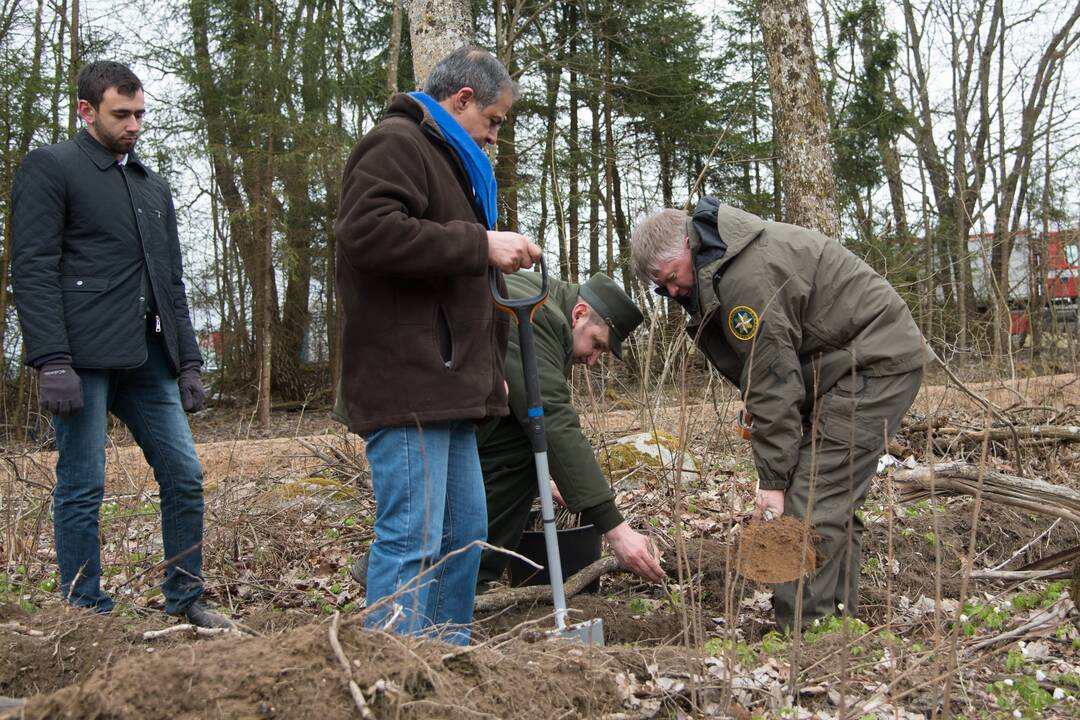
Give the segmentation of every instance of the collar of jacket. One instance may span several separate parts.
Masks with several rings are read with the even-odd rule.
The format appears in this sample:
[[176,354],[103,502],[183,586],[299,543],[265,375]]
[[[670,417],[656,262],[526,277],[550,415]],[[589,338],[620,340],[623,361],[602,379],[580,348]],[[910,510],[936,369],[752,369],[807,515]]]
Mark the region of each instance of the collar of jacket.
[[467,194],[480,223],[485,225],[485,214],[474,196],[473,189],[463,162],[454,148],[446,139],[430,112],[418,101],[411,97],[406,93],[397,93],[393,97],[383,117],[399,116],[407,118],[418,124],[423,131],[445,147],[453,159],[466,183]]
[[[76,143],[96,166],[103,171],[118,164],[115,154],[103,146],[89,133],[87,129],[83,127],[75,137]],[[128,153],[128,165],[135,166],[143,171],[144,167],[133,150]]]
[[764,231],[766,225],[761,218],[730,206],[722,204],[714,197],[706,196],[698,201],[693,213],[686,221],[693,268],[696,276],[695,291],[691,296],[692,306],[699,315],[704,315],[714,309],[720,302],[716,294],[716,281],[725,266]]
[[[423,131],[427,133],[440,142],[449,145],[437,123],[427,109],[418,101],[411,97],[406,93],[398,93],[393,96],[385,113],[384,117],[397,116],[403,116],[417,123]],[[460,164],[455,150],[454,156]]]

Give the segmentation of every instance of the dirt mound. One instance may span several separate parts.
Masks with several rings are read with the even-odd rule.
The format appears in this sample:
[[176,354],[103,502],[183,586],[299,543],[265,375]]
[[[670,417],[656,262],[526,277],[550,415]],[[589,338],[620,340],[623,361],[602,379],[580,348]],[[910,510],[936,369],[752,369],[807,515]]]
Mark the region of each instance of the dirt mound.
[[[163,628],[169,621],[163,618],[128,618],[104,616],[88,610],[59,605],[28,615],[10,603],[0,610],[0,696],[24,697],[52,691],[77,681],[97,668],[103,668],[131,654],[146,655],[148,647],[140,638],[144,630]],[[155,652],[163,651],[176,643],[176,639],[164,639],[153,646]]]
[[[148,642],[142,638],[144,632],[166,628],[181,621],[159,613],[151,613],[143,617],[122,615],[119,611],[107,616],[59,602],[30,614],[9,603],[0,603],[0,696],[23,697],[49,693],[71,684],[80,682],[97,670],[107,668],[130,656],[137,660],[171,652],[173,648],[192,643],[190,637],[182,634],[167,636]],[[244,617],[241,621],[244,627],[258,633],[270,634],[311,622],[311,616],[303,613],[285,612],[267,610]]]
[[784,515],[771,521],[753,521],[741,531],[737,554],[737,566],[739,574],[753,581],[769,584],[791,582],[805,575],[811,575],[816,567],[816,558],[812,539],[807,539],[803,521],[788,515]]
[[[228,638],[190,643],[184,648],[156,648],[103,666],[81,682],[43,697],[32,698],[18,716],[33,719],[57,718],[252,717],[330,720],[358,715],[328,640],[328,623],[318,622],[263,638]],[[575,716],[594,717],[621,710],[616,680],[618,670],[592,650],[564,643],[512,644],[503,650],[477,647],[461,653],[441,643],[408,639],[363,631],[355,619],[343,623],[338,635],[355,677],[375,717],[409,718],[497,716],[507,718]]]

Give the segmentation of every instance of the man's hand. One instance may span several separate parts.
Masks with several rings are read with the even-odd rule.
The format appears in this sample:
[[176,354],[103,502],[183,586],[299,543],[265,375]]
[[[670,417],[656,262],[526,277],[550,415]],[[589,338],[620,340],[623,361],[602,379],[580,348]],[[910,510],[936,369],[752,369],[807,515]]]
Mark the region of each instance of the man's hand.
[[524,268],[531,268],[534,262],[539,260],[541,256],[541,249],[518,233],[505,231],[488,231],[488,264],[495,267],[503,273],[512,273]]
[[784,490],[770,490],[758,489],[756,493],[755,502],[756,508],[753,514],[754,518],[764,517],[766,521],[780,517],[784,511]]
[[658,583],[663,581],[665,574],[659,563],[659,555],[652,540],[630,528],[628,523],[624,522],[604,534],[615,556],[623,567],[648,581]]
[[184,411],[188,413],[195,413],[202,409],[205,401],[205,391],[200,378],[201,363],[192,363],[182,366],[178,382],[181,399]]
[[553,500],[557,504],[561,507],[567,507],[566,503],[559,490],[558,487],[554,481],[549,481]]
[[47,361],[38,369],[39,389],[39,406],[47,412],[65,419],[80,413],[84,406],[84,402],[80,379],[72,367],[70,358]]

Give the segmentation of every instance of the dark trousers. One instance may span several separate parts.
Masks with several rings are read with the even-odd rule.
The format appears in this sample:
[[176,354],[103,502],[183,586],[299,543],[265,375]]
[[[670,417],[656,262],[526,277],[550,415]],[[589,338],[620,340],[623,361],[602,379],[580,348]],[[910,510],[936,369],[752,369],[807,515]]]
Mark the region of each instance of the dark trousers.
[[[803,581],[801,618],[803,626],[822,616],[839,614],[856,615],[863,523],[854,513],[862,507],[880,456],[916,397],[922,378],[922,370],[901,375],[881,377],[846,376],[819,399],[814,417],[810,418],[804,432],[796,472],[785,494],[785,513],[801,519],[810,514],[812,528],[820,537],[817,546],[818,566],[815,575]],[[778,627],[794,627],[798,582],[773,585],[773,604]]]
[[[519,447],[508,447],[504,445],[495,452],[481,450],[481,463],[484,479],[488,516],[488,543],[511,550],[517,550],[527,526],[532,505],[539,494],[532,448],[525,438]],[[509,561],[508,555],[486,549],[482,554],[478,579],[478,589],[484,589],[488,584],[499,580]]]

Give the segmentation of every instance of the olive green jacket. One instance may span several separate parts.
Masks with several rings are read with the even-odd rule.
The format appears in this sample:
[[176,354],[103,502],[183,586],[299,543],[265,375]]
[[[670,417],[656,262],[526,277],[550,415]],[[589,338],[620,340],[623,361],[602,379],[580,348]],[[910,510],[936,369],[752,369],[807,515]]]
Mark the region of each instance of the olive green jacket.
[[[571,312],[578,299],[579,285],[552,279],[549,283],[549,297],[532,318],[551,474],[570,510],[584,514],[585,521],[594,524],[602,534],[624,521],[616,508],[609,481],[601,472],[592,447],[582,433],[579,417],[573,406],[567,377],[571,368],[573,343],[571,320]],[[509,466],[514,458],[533,454],[525,431],[528,421],[526,395],[517,325],[512,323],[505,366],[511,416],[519,422],[491,418],[482,423],[478,433],[479,453],[485,464],[501,462],[502,457]],[[506,277],[510,297],[535,296],[540,290],[540,276],[532,272],[520,272]]]
[[765,220],[707,197],[700,200],[686,226],[696,275],[695,291],[690,298],[678,298],[691,315],[687,330],[715,367],[741,390],[744,403],[753,416],[752,444],[761,489],[786,489],[798,460],[800,442],[818,399],[846,374],[881,376],[903,374],[923,367],[922,337],[906,304],[886,280],[840,243],[812,230]]

